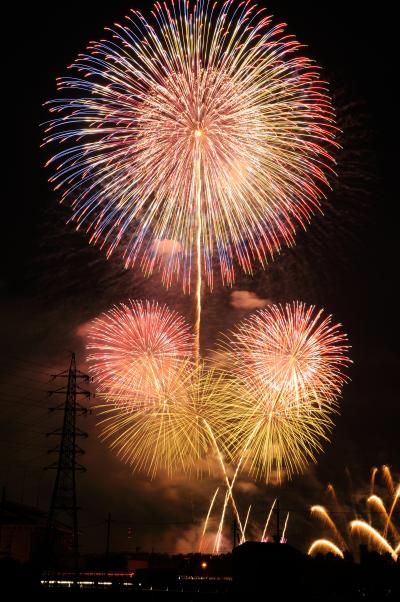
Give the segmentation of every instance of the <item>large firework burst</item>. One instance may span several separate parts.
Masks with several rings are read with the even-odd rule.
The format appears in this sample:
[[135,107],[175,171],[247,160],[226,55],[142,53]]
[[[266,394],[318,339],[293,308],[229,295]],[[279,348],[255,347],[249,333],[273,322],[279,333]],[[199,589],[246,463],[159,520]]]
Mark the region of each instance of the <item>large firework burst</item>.
[[94,378],[98,392],[106,396],[108,401],[120,406],[135,407],[149,404],[154,398],[158,399],[160,394],[175,378],[182,365],[188,366],[193,354],[193,337],[186,322],[179,314],[155,302],[143,301],[128,301],[112,308],[93,321],[89,330],[87,347],[89,351],[88,359],[91,374]]
[[248,319],[243,321],[231,335],[224,347],[231,365],[236,391],[234,402],[227,405],[225,413],[226,425],[220,424],[221,437],[239,464],[244,464],[252,474],[268,481],[274,471],[279,478],[284,469],[288,476],[303,469],[309,461],[315,461],[316,457],[333,426],[332,413],[337,412],[337,401],[346,378],[342,370],[349,362],[347,355],[347,336],[341,333],[339,325],[332,325],[330,316],[322,318],[322,313],[301,303],[294,303],[283,306],[273,306],[257,312]]
[[48,123],[45,142],[57,142],[63,146],[49,162],[57,169],[51,180],[71,207],[73,220],[90,234],[90,240],[105,246],[108,255],[121,245],[126,266],[133,266],[139,259],[146,274],[160,267],[168,284],[174,275],[181,276],[187,289],[197,272],[197,287],[203,270],[211,287],[213,258],[218,257],[223,282],[233,283],[235,257],[246,272],[250,272],[255,259],[263,264],[284,244],[293,244],[296,227],[305,225],[319,206],[332,162],[328,149],[334,145],[335,127],[330,100],[315,63],[301,55],[299,43],[252,2],[229,0],[222,2],[171,0],[154,5],[151,23],[134,9],[124,22],[109,29],[109,39],[91,43],[72,65],[72,75],[58,80],[58,88],[70,94],[49,103],[55,118]]

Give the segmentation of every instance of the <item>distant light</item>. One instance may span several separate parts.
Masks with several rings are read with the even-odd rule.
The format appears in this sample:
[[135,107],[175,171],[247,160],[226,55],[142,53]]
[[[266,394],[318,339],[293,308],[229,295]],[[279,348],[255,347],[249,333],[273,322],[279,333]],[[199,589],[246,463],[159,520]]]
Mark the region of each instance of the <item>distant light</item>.
[[201,568],[206,569],[208,565],[207,562],[203,561],[201,564]]

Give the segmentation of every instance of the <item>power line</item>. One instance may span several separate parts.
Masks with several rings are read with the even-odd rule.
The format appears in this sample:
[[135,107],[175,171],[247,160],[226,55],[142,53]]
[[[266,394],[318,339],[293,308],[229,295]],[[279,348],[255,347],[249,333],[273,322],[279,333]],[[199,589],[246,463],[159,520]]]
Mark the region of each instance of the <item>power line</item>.
[[20,362],[43,368],[50,369],[53,367],[51,366],[34,361],[25,359],[18,356],[16,356],[8,355],[9,358]]
[[[11,376],[18,377],[18,379],[22,379],[27,380],[31,382],[42,384],[47,384],[45,383],[50,382],[50,379],[47,379],[47,381],[36,379],[38,378],[32,378],[31,376],[27,376],[17,370],[13,371],[7,370],[0,370],[0,375],[9,375]],[[44,374],[40,373],[47,377],[52,376],[48,373]],[[0,382],[0,385],[5,384],[5,383]]]
[[[11,397],[13,401],[10,400],[9,403],[20,403],[21,405],[25,405],[30,407],[34,407],[35,406],[41,409],[45,410],[49,409],[42,404],[40,404],[39,400],[33,399],[26,396],[22,396],[13,394],[12,393],[8,394],[0,393],[0,397],[3,397],[7,399]],[[7,403],[7,401],[2,401],[2,403]],[[30,403],[25,403],[25,401],[28,402],[32,402]],[[17,400],[16,402],[13,400]]]

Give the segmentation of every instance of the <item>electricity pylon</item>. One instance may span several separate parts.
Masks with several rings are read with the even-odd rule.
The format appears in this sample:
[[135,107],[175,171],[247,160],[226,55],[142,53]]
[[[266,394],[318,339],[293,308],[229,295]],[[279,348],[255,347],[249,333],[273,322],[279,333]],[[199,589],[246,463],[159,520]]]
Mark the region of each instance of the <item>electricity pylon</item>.
[[63,411],[63,425],[45,436],[60,436],[59,444],[47,451],[50,453],[58,453],[58,460],[44,468],[57,470],[48,517],[47,534],[47,561],[54,562],[56,555],[55,544],[57,523],[67,526],[72,532],[72,547],[75,569],[78,570],[79,560],[78,511],[76,488],[76,472],[86,472],[85,467],[77,461],[77,456],[83,455],[84,451],[76,442],[76,438],[87,438],[88,434],[76,426],[76,415],[87,415],[88,409],[77,402],[77,397],[82,396],[89,399],[92,394],[77,384],[77,380],[89,382],[89,376],[76,369],[75,353],[72,353],[71,362],[68,369],[52,376],[54,378],[67,378],[66,386],[47,392],[51,395],[65,395],[65,400],[48,409],[52,412],[57,411]]

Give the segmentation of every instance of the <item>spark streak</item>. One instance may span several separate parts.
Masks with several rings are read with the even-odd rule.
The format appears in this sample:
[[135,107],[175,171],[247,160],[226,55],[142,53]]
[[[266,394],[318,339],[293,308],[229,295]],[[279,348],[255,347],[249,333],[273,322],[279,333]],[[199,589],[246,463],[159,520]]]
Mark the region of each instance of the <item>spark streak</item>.
[[390,494],[393,495],[395,490],[392,475],[389,466],[385,465],[382,466],[382,471],[383,477],[388,489]]
[[204,524],[199,546],[199,553],[203,552],[202,551],[203,540],[206,532],[209,519],[214,503],[219,491],[219,487],[218,487],[215,492],[212,498],[207,514]]
[[376,467],[372,467],[371,471],[370,490],[370,496],[372,496],[374,494],[375,482],[376,475],[378,471],[378,468]]
[[244,543],[246,540],[245,535],[248,522],[251,509],[251,505],[249,505],[245,520],[243,528],[243,532],[240,543]]
[[233,494],[231,493],[228,488],[225,494],[224,501],[222,509],[220,521],[215,541],[213,553],[215,554],[219,554],[220,547],[223,527],[225,516],[226,511],[230,496]]
[[286,539],[285,538],[288,522],[290,514],[290,512],[287,512],[286,518],[285,520],[284,527],[281,538],[280,543],[286,543]]
[[268,527],[272,514],[274,508],[277,501],[277,498],[275,498],[272,504],[268,514],[264,528],[262,535],[261,540],[263,543],[265,541],[265,537]]
[[200,146],[198,142],[198,157],[196,163],[196,225],[197,229],[196,236],[197,281],[196,286],[196,302],[195,335],[195,362],[199,364],[200,356],[201,317],[202,306],[201,303],[202,288],[201,247],[202,225],[201,198],[201,155]]
[[394,509],[400,497],[400,484],[394,494],[393,500],[389,513],[388,513],[385,527],[384,532],[384,537],[386,537],[387,533],[389,527],[392,527],[392,531],[394,529],[395,536],[397,537],[398,535],[397,531],[394,527],[391,522],[392,514],[393,516]]

